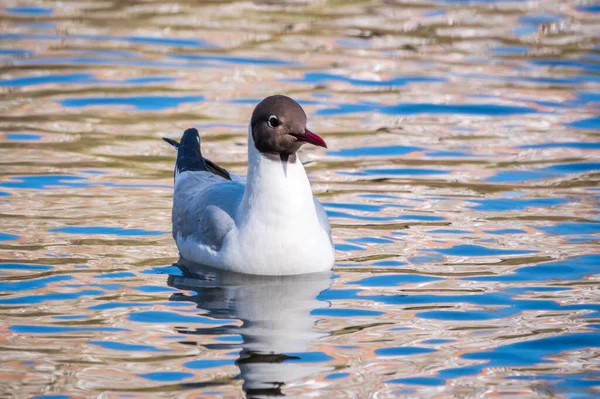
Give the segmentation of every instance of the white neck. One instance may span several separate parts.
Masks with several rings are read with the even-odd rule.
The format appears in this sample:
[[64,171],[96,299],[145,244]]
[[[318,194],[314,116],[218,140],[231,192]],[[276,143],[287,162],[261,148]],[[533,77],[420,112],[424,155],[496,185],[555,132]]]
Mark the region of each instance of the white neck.
[[236,265],[231,270],[252,274],[277,275],[299,274],[330,270],[334,260],[333,250],[329,233],[323,229],[317,210],[310,184],[302,163],[296,158],[294,162],[284,162],[279,159],[274,160],[259,153],[249,130],[248,150],[249,166],[244,194],[239,206],[235,222],[237,226],[235,233],[227,243],[236,249],[226,253],[229,258],[222,260],[226,264]]
[[[255,148],[250,126],[248,132],[248,170],[246,186],[242,201],[240,211],[252,218],[253,214],[259,213],[258,217],[262,218],[272,216],[276,218],[281,215],[284,222],[289,218],[294,219],[295,214],[306,218],[316,218],[311,186],[303,166],[297,155],[292,163],[292,156],[289,161],[275,160],[263,155]],[[277,222],[274,220],[264,222],[269,223]]]

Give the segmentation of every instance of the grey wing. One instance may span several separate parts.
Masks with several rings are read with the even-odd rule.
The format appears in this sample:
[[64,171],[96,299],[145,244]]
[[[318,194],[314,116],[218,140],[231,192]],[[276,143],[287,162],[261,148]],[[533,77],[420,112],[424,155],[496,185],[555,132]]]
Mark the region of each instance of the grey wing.
[[317,212],[317,216],[323,229],[331,236],[331,228],[327,214],[323,206],[320,202],[316,197],[313,197],[316,211]]
[[189,171],[179,176],[175,187],[173,205],[173,235],[175,239],[193,237],[195,241],[216,251],[221,247],[224,237],[234,226],[234,216],[244,191],[244,185],[237,182],[228,181],[217,175],[207,172],[195,172]]

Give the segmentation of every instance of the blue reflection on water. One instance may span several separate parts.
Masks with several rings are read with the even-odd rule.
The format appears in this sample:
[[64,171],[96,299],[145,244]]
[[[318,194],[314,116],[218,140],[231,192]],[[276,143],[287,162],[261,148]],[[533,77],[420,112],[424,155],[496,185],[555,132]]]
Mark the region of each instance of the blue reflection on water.
[[552,60],[535,60],[531,61],[534,65],[556,67],[563,67],[587,70],[593,72],[600,72],[600,65],[594,63],[586,62],[580,59],[579,60],[561,59],[554,59]]
[[323,291],[317,296],[317,300],[322,301],[341,300],[345,300],[354,299],[359,297],[359,295],[362,291],[358,289],[328,289]]
[[496,199],[470,200],[467,201],[478,204],[473,206],[469,206],[469,208],[482,211],[511,211],[522,210],[533,207],[555,206],[569,202],[569,198],[543,198],[525,199],[500,198]]
[[[600,82],[600,76],[588,73],[582,73],[559,77],[553,76],[532,76],[524,74],[520,74],[515,76],[500,76],[477,74],[460,74],[459,72],[458,77],[466,79],[491,80],[497,80],[499,79],[507,82],[526,83],[533,83],[546,86],[549,85],[566,85],[571,86],[582,85],[586,85],[592,82]],[[526,32],[530,31],[528,28],[518,29]],[[533,28],[531,30],[535,33],[537,29]]]
[[508,235],[521,234],[525,234],[526,232],[525,230],[519,229],[503,229],[499,230],[485,230],[486,233],[497,235]]
[[524,2],[524,0],[434,0],[435,2],[444,3],[468,4],[488,4],[493,3],[508,2],[512,2],[519,1]]
[[585,173],[600,170],[600,163],[588,162],[580,162],[582,163],[557,164],[538,169],[528,170],[523,170],[505,171],[499,172],[493,176],[486,179],[487,182],[499,183],[516,182],[522,182],[532,180],[538,180],[563,176],[576,173]]
[[559,22],[562,18],[561,16],[543,13],[539,13],[541,14],[537,14],[522,16],[518,18],[519,22],[527,24],[532,24],[537,25],[552,22]]
[[600,13],[600,5],[598,4],[591,4],[587,5],[580,5],[575,8],[579,11],[593,13]]
[[528,46],[500,46],[502,47],[497,47],[490,50],[491,53],[497,55],[509,55],[524,54],[528,52],[531,48]]
[[505,275],[493,276],[467,277],[463,280],[482,281],[523,282],[529,281],[580,280],[586,276],[596,273],[600,262],[600,255],[585,255],[583,256],[569,258],[561,261],[546,263],[542,263],[532,266],[528,266],[517,269],[514,273]]
[[193,62],[168,62],[157,60],[151,60],[138,58],[134,59],[114,58],[86,57],[70,57],[66,56],[61,58],[43,57],[39,57],[27,59],[17,59],[13,60],[15,65],[41,65],[45,66],[52,65],[93,65],[128,66],[162,68],[166,68],[170,69],[177,68],[177,69],[184,68],[194,69],[201,68],[223,68],[222,64],[203,62],[191,63]]
[[446,220],[444,216],[428,215],[421,215],[417,214],[409,215],[391,216],[387,217],[383,216],[374,216],[354,215],[354,214],[326,209],[327,215],[331,218],[343,218],[355,220],[372,221],[390,221],[411,220],[418,221],[416,220],[427,221],[437,221]]
[[331,203],[327,202],[322,204],[327,208],[349,209],[352,210],[370,212],[378,212],[389,206],[387,205],[366,204],[362,203]]
[[442,174],[446,174],[450,173],[450,171],[435,169],[413,168],[395,168],[393,169],[364,169],[358,172],[339,172],[340,174],[349,175],[423,175]]
[[170,372],[165,371],[163,372],[155,372],[143,374],[137,374],[139,377],[150,380],[160,382],[168,382],[179,381],[184,379],[193,377],[195,375],[191,373],[179,372],[174,372],[176,371]]
[[[115,187],[128,188],[172,188],[172,186],[148,184],[121,184],[108,182],[100,183],[90,181],[85,177],[70,175],[32,175],[28,176],[10,176],[8,181],[0,182],[0,187],[23,189],[50,189],[67,187],[70,188],[85,188],[95,186]],[[11,195],[8,193],[0,192],[0,196],[6,196]]]
[[543,363],[552,363],[544,357],[562,352],[588,348],[600,347],[600,334],[594,333],[575,333],[537,339],[500,346],[489,351],[484,351],[476,353],[470,353],[462,355],[462,358],[476,360],[487,360],[488,364],[480,366],[480,370],[484,367],[526,366]]
[[130,331],[122,328],[108,327],[75,327],[53,326],[46,326],[24,325],[11,325],[8,329],[13,332],[25,334],[51,334],[58,333],[81,332],[95,331],[96,332],[119,332]]
[[319,109],[315,114],[324,116],[350,114],[351,113],[379,113],[393,115],[441,114],[481,115],[492,116],[503,116],[517,114],[537,113],[538,111],[532,108],[521,106],[511,106],[492,104],[443,104],[421,103],[401,103],[392,106],[388,106],[373,104],[339,104],[334,108],[329,108]]
[[539,229],[543,231],[548,234],[555,235],[568,235],[591,234],[600,233],[600,223],[584,222],[564,222],[553,226],[537,227]]
[[516,36],[525,36],[530,35],[536,33],[538,29],[536,25],[526,24],[524,25],[518,25],[513,28],[512,31]]
[[40,140],[43,136],[39,134],[35,134],[15,133],[7,133],[3,135],[9,140],[16,141],[36,141]]
[[406,265],[408,263],[404,262],[388,260],[384,260],[386,261],[381,261],[375,262],[374,261],[373,266],[386,266],[386,267],[390,266],[394,267]]
[[334,246],[335,250],[339,251],[348,252],[358,250],[362,251],[366,249],[366,248],[356,245],[347,244],[336,243]]
[[567,125],[578,129],[582,129],[595,130],[600,129],[600,116],[596,116],[598,117],[594,117],[577,121],[574,122]]
[[6,263],[0,263],[0,270],[4,269],[5,270],[13,270],[36,271],[42,271],[49,270],[53,269],[53,266],[47,265],[36,265],[28,264]]
[[530,77],[526,76],[514,77],[508,77],[504,80],[511,81],[520,81],[528,83],[536,83],[546,85],[584,85],[590,82],[596,82],[600,81],[600,76],[587,74],[578,74],[567,77]]
[[93,345],[112,350],[132,352],[135,351],[162,352],[171,352],[167,349],[160,349],[153,346],[146,345],[142,345],[126,344],[118,342],[112,341],[89,341],[86,343]]
[[62,100],[60,103],[65,107],[107,106],[120,105],[135,107],[135,109],[148,111],[151,110],[161,110],[171,108],[175,108],[184,103],[194,103],[204,101],[204,96],[165,96],[136,96],[114,97],[80,97]]
[[395,240],[387,238],[377,237],[360,237],[355,239],[351,239],[348,241],[353,242],[359,244],[380,244],[393,243],[396,241]]
[[474,156],[473,154],[465,153],[466,152],[452,151],[428,151],[424,154],[429,157],[470,157]]
[[105,279],[121,278],[136,277],[135,273],[129,272],[115,272],[113,273],[107,273],[94,276],[94,278]]
[[321,84],[329,82],[345,82],[357,86],[377,86],[381,87],[394,86],[404,86],[409,83],[420,82],[444,82],[447,80],[439,77],[413,76],[395,77],[395,78],[384,80],[371,80],[350,78],[345,76],[328,73],[318,72],[307,72],[302,79],[289,79],[290,82],[304,83]]
[[175,81],[175,78],[163,76],[150,76],[121,80],[105,80],[96,78],[92,73],[75,73],[73,74],[51,74],[39,76],[27,76],[9,79],[0,80],[0,86],[15,87],[22,87],[45,84],[60,84],[64,83],[71,84],[92,84],[96,83],[105,84],[137,84],[135,85],[150,83],[162,83]]
[[431,221],[440,221],[445,220],[447,219],[443,216],[435,215],[403,215],[396,218],[399,220],[412,220]]
[[228,324],[236,323],[236,320],[222,319],[213,319],[201,316],[183,315],[177,313],[162,311],[147,311],[143,312],[134,312],[129,314],[128,319],[135,322],[154,323],[193,323],[217,325]]
[[455,342],[454,340],[444,339],[430,339],[422,342],[423,344],[427,344],[436,345],[446,343]]
[[17,87],[53,83],[88,83],[93,81],[93,75],[88,73],[75,73],[77,74],[57,75],[53,75],[31,76],[0,80],[0,86]]
[[427,353],[436,352],[436,350],[431,348],[403,346],[404,347],[393,347],[377,349],[375,350],[375,354],[382,356],[406,356]]
[[87,179],[79,176],[63,175],[33,175],[31,176],[11,176],[9,181],[0,182],[0,187],[15,188],[42,189],[53,187],[69,187],[73,188],[82,187],[88,187]]
[[410,153],[423,151],[424,149],[420,147],[408,146],[394,145],[392,146],[370,147],[361,147],[345,149],[341,149],[337,151],[328,151],[329,155],[349,157],[364,156],[398,156],[405,155]]
[[347,373],[343,372],[344,373],[334,373],[330,374],[325,377],[325,380],[334,380],[342,378],[344,378],[350,375],[351,374]]
[[502,318],[509,317],[519,312],[511,308],[502,308],[498,309],[494,309],[493,313],[488,310],[478,311],[473,310],[471,311],[453,311],[449,310],[435,311],[430,311],[418,313],[417,316],[424,319],[447,320],[481,321]]
[[5,12],[14,14],[33,15],[49,15],[53,13],[53,11],[51,8],[41,7],[8,7],[4,8]]
[[86,296],[95,296],[104,294],[104,291],[98,290],[83,290],[83,291],[71,293],[54,293],[8,298],[4,298],[0,299],[0,304],[7,305],[14,305],[37,304],[52,301],[64,301],[77,299]]
[[47,230],[50,232],[57,232],[71,234],[105,235],[130,236],[153,236],[167,234],[167,232],[155,231],[139,229],[129,229],[116,227],[96,226],[70,226],[68,227],[58,228]]
[[7,241],[18,240],[20,237],[17,235],[16,235],[5,233],[0,232],[0,241]]
[[54,34],[33,34],[11,33],[4,33],[0,35],[0,40],[8,41],[25,40],[53,40],[57,41],[66,39],[77,40],[102,41],[113,42],[123,42],[141,44],[160,45],[178,47],[207,48],[215,47],[204,40],[196,39],[172,38],[164,37],[124,36],[91,35],[77,34],[64,35]]
[[142,307],[148,307],[153,306],[148,303],[132,302],[109,302],[93,306],[87,308],[90,310],[107,310],[123,308]]
[[437,229],[433,230],[430,230],[429,233],[448,234],[472,234],[472,232],[464,230],[452,229]]
[[166,266],[162,267],[152,267],[152,268],[141,271],[141,274],[163,274],[175,276],[182,276],[183,274],[182,270],[179,267],[175,266]]
[[529,145],[524,145],[517,148],[523,149],[534,149],[557,148],[574,148],[588,150],[600,150],[600,142],[560,142],[556,143],[545,143]]
[[19,49],[7,48],[4,48],[0,49],[0,57],[10,56],[11,57],[20,57],[29,56],[35,54],[31,51],[29,50]]
[[57,276],[52,276],[38,279],[34,279],[21,281],[9,282],[0,282],[0,291],[18,291],[33,290],[37,289],[44,288],[49,284],[61,281],[71,280],[73,277],[69,275],[55,275]]
[[297,352],[293,353],[284,353],[288,357],[283,361],[286,363],[316,363],[325,362],[333,359],[332,357],[322,352]]
[[430,249],[423,249],[423,251],[432,251],[451,256],[471,256],[475,257],[482,256],[515,255],[534,253],[539,252],[535,250],[523,250],[501,249],[490,248],[476,245],[470,245],[456,245],[450,248]]
[[413,274],[401,274],[388,275],[384,275],[369,277],[357,281],[349,282],[348,284],[364,286],[365,287],[376,287],[397,286],[403,284],[411,284],[442,280],[442,278],[438,277]]

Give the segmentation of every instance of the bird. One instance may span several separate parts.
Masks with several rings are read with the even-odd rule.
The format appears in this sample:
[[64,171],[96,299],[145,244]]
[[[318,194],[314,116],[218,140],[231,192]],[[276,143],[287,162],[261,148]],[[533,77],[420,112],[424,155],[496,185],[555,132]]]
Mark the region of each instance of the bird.
[[248,166],[246,178],[234,174],[202,156],[199,132],[194,128],[186,129],[179,143],[169,138],[163,138],[178,150],[175,166],[172,217],[172,233],[181,257],[188,261],[217,269],[246,274],[280,276],[324,272],[332,269],[335,259],[335,252],[328,217],[321,203],[314,196],[304,167],[297,154],[302,145],[307,144],[327,148],[327,144],[321,137],[307,129],[307,117],[302,107],[292,98],[282,95],[275,95],[265,98],[255,106],[248,128]]

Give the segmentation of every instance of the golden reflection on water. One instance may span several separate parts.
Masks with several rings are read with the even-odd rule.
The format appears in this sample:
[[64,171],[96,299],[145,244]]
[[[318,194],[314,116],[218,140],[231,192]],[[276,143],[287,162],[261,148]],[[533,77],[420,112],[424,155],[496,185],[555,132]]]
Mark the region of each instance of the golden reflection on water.
[[[9,0],[0,8],[0,352],[0,397],[67,395],[74,397],[235,397],[283,394],[290,397],[593,397],[598,394],[598,238],[599,21],[598,7],[581,1],[297,2],[38,2],[33,5]],[[204,155],[237,173],[245,173],[246,125],[255,102],[275,92],[288,94],[303,103],[312,129],[327,138],[329,152],[307,147],[301,151],[315,191],[330,211],[338,260],[333,277],[301,285],[291,281],[239,281],[222,275],[186,276],[173,266],[178,254],[169,233],[174,153],[159,137],[178,137],[184,129],[195,125],[202,133]]]

